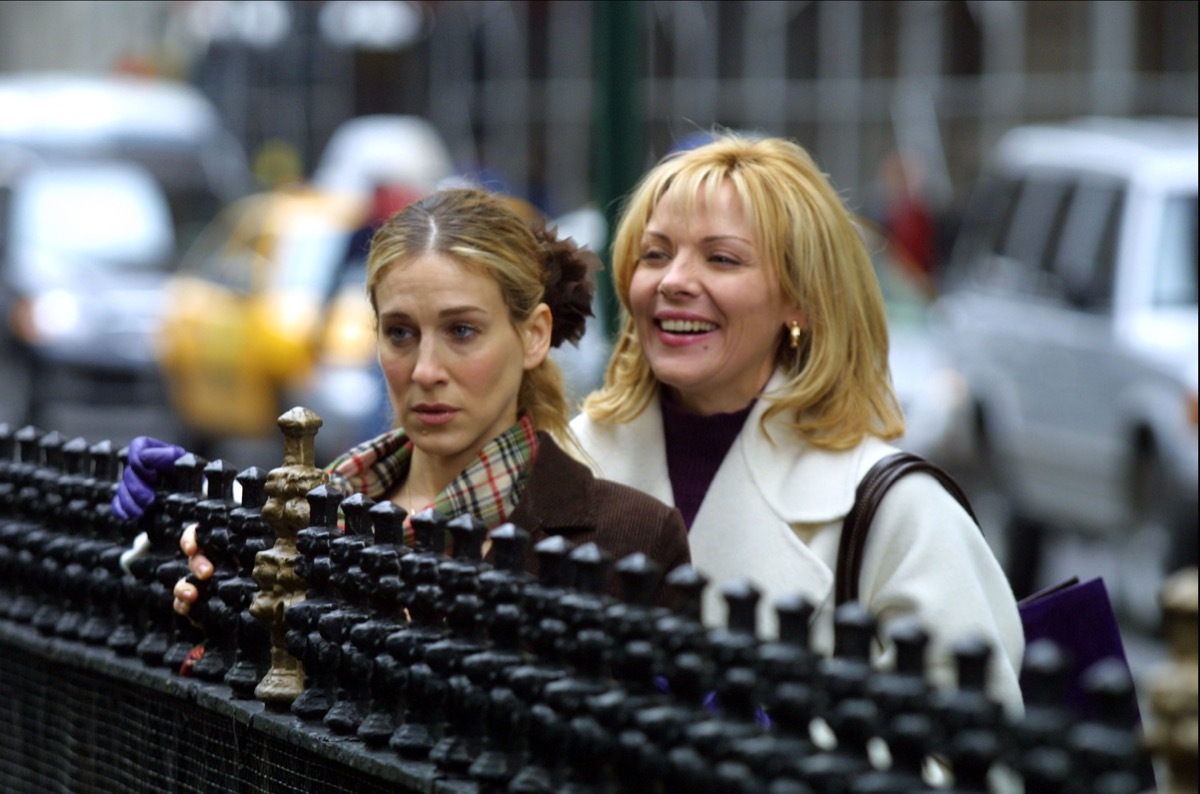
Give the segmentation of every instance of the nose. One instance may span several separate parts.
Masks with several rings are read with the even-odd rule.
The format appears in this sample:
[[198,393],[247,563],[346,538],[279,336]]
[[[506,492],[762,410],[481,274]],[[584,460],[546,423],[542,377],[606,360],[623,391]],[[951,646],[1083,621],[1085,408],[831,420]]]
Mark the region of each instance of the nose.
[[445,380],[445,371],[441,358],[441,353],[435,340],[430,334],[420,341],[417,352],[417,356],[412,375],[412,381],[422,388],[432,388]]
[[672,258],[670,262],[662,272],[657,291],[667,297],[684,297],[693,296],[698,293],[695,264],[692,256],[688,251],[680,250]]

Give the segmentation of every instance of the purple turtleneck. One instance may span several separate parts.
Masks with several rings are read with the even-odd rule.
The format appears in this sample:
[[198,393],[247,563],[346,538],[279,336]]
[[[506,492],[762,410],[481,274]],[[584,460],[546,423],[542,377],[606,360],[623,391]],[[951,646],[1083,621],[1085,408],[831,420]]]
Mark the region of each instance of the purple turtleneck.
[[754,405],[753,401],[745,408],[739,411],[705,416],[688,413],[673,404],[665,396],[661,401],[667,464],[675,504],[689,529],[697,513],[711,482]]

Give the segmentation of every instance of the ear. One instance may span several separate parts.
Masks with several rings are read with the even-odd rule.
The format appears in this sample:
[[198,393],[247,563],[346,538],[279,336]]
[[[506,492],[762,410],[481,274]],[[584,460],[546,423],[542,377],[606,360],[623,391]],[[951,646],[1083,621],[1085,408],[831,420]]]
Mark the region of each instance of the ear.
[[792,307],[785,312],[784,321],[785,330],[790,328],[793,322],[798,323],[801,329],[808,329],[808,320],[807,315],[803,310],[798,307]]
[[526,371],[534,369],[541,364],[546,357],[550,348],[551,336],[553,320],[551,311],[545,303],[539,303],[528,318],[520,325],[519,332],[523,341],[525,350],[524,367]]

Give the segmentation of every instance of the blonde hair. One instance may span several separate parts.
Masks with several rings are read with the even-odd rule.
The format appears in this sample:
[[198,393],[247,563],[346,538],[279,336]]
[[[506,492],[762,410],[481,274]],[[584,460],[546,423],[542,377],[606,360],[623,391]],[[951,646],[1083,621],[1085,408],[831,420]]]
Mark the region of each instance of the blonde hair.
[[622,308],[622,326],[601,388],[587,399],[582,409],[595,421],[628,422],[645,410],[659,389],[630,315],[630,283],[639,261],[643,235],[653,212],[663,200],[672,201],[690,213],[699,197],[710,195],[728,181],[735,189],[763,260],[772,264],[788,303],[799,307],[807,320],[797,350],[789,347],[787,329],[781,329],[775,364],[788,378],[785,387],[767,396],[771,401],[762,422],[780,415],[797,436],[823,449],[844,449],[856,445],[868,434],[891,440],[903,434],[904,419],[892,386],[888,362],[888,330],[881,291],[860,232],[829,181],[802,146],[782,138],[751,138],[724,132],[708,144],[664,158],[642,178],[624,206],[612,245],[613,277]]
[[[450,256],[465,267],[491,277],[498,285],[514,326],[528,319],[545,297],[547,278],[543,245],[528,220],[517,212],[510,200],[478,189],[452,189],[435,192],[411,204],[387,220],[374,234],[367,261],[367,291],[378,322],[375,288],[390,268],[407,263],[424,254],[435,252]],[[518,393],[518,410],[529,413],[538,429],[547,431],[559,441],[570,445],[569,416],[561,370],[548,355],[538,366],[525,372]]]

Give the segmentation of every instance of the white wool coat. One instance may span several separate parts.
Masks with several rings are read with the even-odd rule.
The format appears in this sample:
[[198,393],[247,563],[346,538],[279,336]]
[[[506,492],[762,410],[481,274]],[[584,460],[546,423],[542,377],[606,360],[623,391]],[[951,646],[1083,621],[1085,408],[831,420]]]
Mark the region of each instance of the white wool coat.
[[[750,579],[760,591],[758,631],[763,638],[776,636],[777,624],[773,606],[778,598],[802,593],[817,606],[810,631],[813,648],[828,655],[833,647],[834,578],[842,523],[853,503],[857,484],[874,463],[897,449],[872,436],[848,451],[827,451],[812,447],[776,421],[768,422],[769,439],[761,421],[770,397],[759,398],[717,472],[689,531],[692,565],[709,579],[702,604],[705,623],[716,626],[724,624],[725,612],[719,585],[738,578]],[[989,690],[1014,717],[1023,711],[1018,675],[1024,648],[1023,630],[1011,587],[979,529],[953,497],[929,474],[913,474],[900,479],[884,498],[873,521],[862,564],[859,599],[879,620],[877,663],[888,664],[892,653],[885,642],[888,621],[903,615],[915,615],[930,634],[929,673],[935,684],[946,687],[956,682],[950,647],[959,638],[982,636],[994,649],[989,670]],[[657,400],[628,424],[598,423],[581,414],[570,425],[600,476],[635,487],[672,506],[674,502],[666,462],[661,406]],[[777,372],[764,394],[783,383]]]

